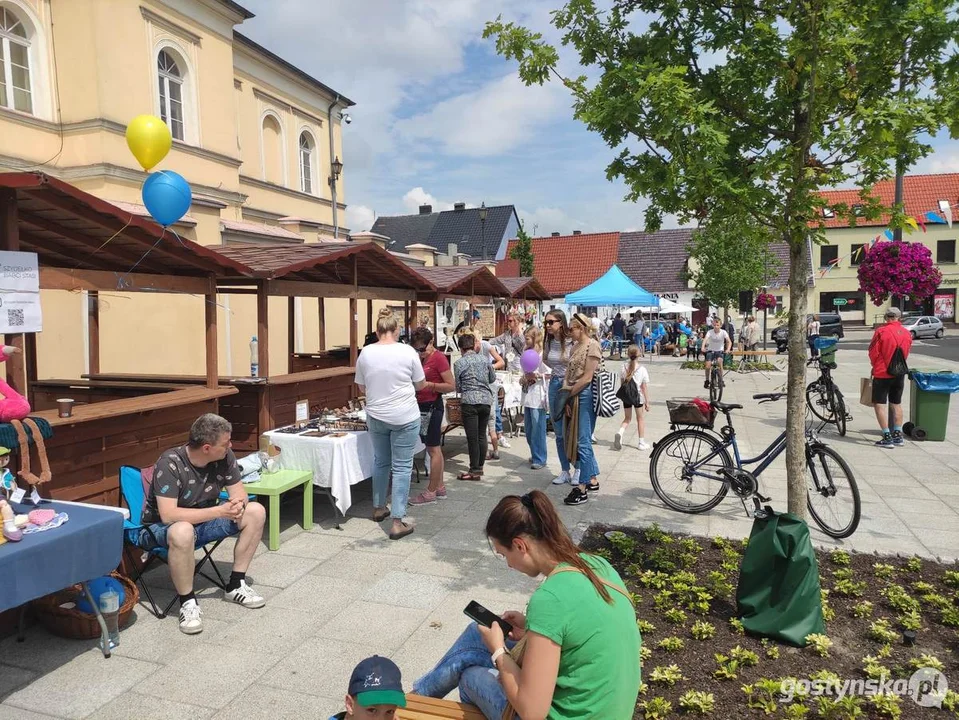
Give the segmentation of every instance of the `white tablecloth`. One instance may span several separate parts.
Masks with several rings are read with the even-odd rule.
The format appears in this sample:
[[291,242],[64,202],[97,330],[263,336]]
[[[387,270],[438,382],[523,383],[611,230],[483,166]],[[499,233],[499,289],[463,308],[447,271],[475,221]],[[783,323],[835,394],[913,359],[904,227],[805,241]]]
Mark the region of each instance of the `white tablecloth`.
[[[280,450],[278,469],[305,470],[312,471],[314,485],[329,489],[334,497],[336,506],[344,515],[352,503],[350,487],[372,476],[374,456],[371,438],[367,431],[349,432],[343,437],[328,436],[321,438],[272,431],[265,433]],[[421,452],[425,447],[418,441],[416,452]]]

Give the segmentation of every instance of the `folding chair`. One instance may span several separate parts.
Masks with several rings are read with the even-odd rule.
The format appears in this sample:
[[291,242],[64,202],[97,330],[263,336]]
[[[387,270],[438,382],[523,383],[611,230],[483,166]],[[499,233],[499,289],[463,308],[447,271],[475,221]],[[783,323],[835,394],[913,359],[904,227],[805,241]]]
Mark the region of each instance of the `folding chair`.
[[[142,469],[131,466],[121,466],[120,471],[120,488],[122,497],[130,512],[130,518],[124,522],[124,553],[135,576],[131,579],[140,586],[145,597],[149,600],[151,612],[159,619],[165,618],[177,600],[176,593],[161,613],[143,577],[155,562],[168,563],[168,551],[166,547],[158,547],[145,551],[135,543],[141,531],[148,528],[142,521],[142,514],[146,499]],[[196,550],[203,549],[203,557],[196,562],[194,575],[200,574],[221,589],[225,589],[227,583],[213,558],[212,554],[224,539],[202,546],[197,545]],[[140,572],[136,571],[137,564],[135,552],[148,552],[148,557]],[[212,566],[217,578],[212,577],[204,571],[203,567],[208,560]]]

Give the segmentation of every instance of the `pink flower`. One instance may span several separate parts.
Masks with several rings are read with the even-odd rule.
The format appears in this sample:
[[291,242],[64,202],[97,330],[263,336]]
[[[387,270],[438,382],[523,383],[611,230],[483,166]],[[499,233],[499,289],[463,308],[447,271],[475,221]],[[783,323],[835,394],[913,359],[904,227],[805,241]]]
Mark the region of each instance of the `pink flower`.
[[924,299],[932,296],[942,279],[942,275],[933,261],[930,250],[922,243],[894,242],[881,242],[876,245],[863,257],[858,270],[858,276],[861,290],[868,294],[875,305],[880,306],[892,295],[898,295],[914,299]]

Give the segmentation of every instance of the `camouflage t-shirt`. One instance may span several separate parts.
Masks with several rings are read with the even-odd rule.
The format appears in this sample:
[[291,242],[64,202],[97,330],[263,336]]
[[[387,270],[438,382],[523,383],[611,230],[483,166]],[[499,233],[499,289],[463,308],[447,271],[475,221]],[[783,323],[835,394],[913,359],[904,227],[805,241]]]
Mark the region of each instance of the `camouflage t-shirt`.
[[145,524],[162,522],[157,505],[157,497],[176,498],[178,507],[191,508],[203,508],[215,505],[222,489],[241,481],[241,476],[234,453],[230,449],[223,460],[211,463],[199,469],[189,462],[186,445],[163,452],[155,465],[152,481],[142,519]]

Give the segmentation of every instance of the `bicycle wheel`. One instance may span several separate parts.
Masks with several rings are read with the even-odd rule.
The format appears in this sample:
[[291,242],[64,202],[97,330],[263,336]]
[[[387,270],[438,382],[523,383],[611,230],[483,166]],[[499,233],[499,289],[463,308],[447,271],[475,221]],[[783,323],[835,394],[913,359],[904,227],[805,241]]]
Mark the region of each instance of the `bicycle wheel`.
[[835,538],[844,538],[853,534],[857,528],[861,518],[861,504],[859,491],[851,470],[846,462],[831,448],[821,445],[807,446],[807,506],[815,522],[828,535]]
[[717,368],[714,360],[714,365],[711,370],[710,381],[710,400],[713,402],[720,402],[723,394],[723,374],[721,368]]
[[845,436],[847,428],[847,412],[843,396],[840,390],[834,384],[833,389],[833,407],[835,411],[835,423],[840,436]]
[[828,423],[834,422],[834,407],[830,395],[829,390],[831,386],[821,380],[818,379],[810,382],[806,389],[806,399],[807,405],[813,414],[822,421]]
[[719,439],[703,431],[685,428],[669,434],[656,445],[650,459],[650,477],[653,488],[659,498],[672,509],[687,513],[699,513],[709,510],[721,502],[728,492],[728,487],[720,473],[721,469],[733,465],[729,455]]

